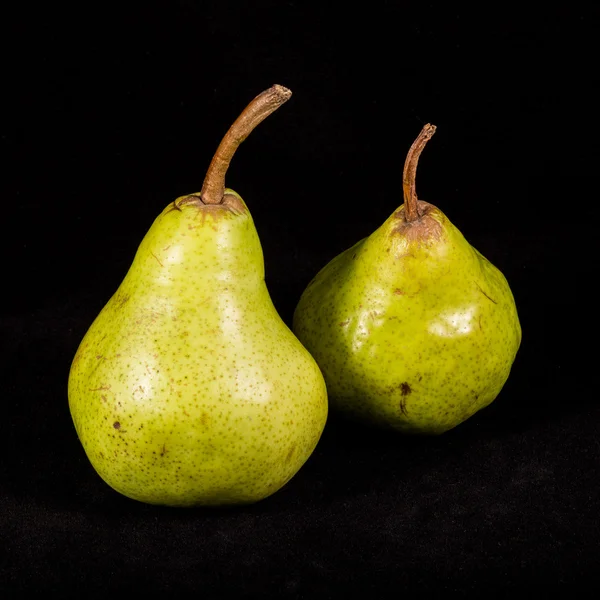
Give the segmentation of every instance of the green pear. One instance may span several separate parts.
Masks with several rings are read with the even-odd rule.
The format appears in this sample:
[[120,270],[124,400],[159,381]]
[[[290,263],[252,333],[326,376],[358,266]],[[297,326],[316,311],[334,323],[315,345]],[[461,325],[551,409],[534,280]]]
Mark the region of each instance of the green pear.
[[417,199],[415,188],[415,174],[420,153],[435,131],[435,126],[427,124],[411,148],[405,163],[403,182],[404,202],[378,229],[335,258],[318,272],[301,296],[293,317],[293,330],[321,367],[327,386],[331,408],[350,417],[405,433],[440,434],[453,428],[493,401],[505,384],[519,348],[522,334],[513,295],[504,275],[465,240],[460,232],[436,206]]
[[325,382],[315,361],[278,315],[265,284],[263,255],[259,237],[247,206],[237,193],[225,187],[225,173],[235,150],[256,125],[291,97],[289,89],[275,85],[256,97],[246,108],[223,139],[211,163],[201,192],[178,198],[161,212],[146,234],[122,283],[89,328],[77,351],[70,370],[68,385],[69,407],[79,440],[94,469],[107,484],[123,495],[142,502],[174,506],[210,506],[254,503],[276,492],[297,473],[316,447],[325,425],[328,409]]

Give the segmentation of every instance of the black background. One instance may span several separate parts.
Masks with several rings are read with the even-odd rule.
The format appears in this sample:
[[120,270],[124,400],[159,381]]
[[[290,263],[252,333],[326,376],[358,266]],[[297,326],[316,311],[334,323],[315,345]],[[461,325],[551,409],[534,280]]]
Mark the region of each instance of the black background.
[[[599,14],[592,4],[563,3],[560,9],[485,4],[485,8],[375,0],[353,8],[345,3],[177,1],[107,9],[105,4],[80,3],[79,8],[25,5],[2,21],[2,296],[0,363],[3,395],[0,423],[0,592],[57,591],[63,596],[99,597],[114,592],[196,593],[199,597],[338,598],[355,591],[367,598],[438,597],[450,594],[498,597],[524,590],[567,593],[584,584],[599,592],[600,418],[594,374],[598,302],[592,286],[597,272],[598,166],[597,106]],[[199,191],[212,153],[231,122],[253,97],[275,82],[292,88],[293,98],[250,136],[235,156],[226,180],[248,203],[263,245],[268,285],[281,316],[288,324],[303,288],[322,265],[381,224],[401,202],[401,171],[407,149],[426,121],[439,127],[421,158],[417,182],[418,196],[439,206],[473,245],[504,272],[514,292],[523,328],[523,342],[507,385],[493,404],[456,429],[435,439],[409,439],[341,422],[333,413],[314,455],[284,489],[255,506],[231,510],[179,510],[147,506],[121,497],[98,479],[78,443],[68,410],[66,388],[70,362],[84,333],[122,279],[145,232],[165,205],[181,195]]]

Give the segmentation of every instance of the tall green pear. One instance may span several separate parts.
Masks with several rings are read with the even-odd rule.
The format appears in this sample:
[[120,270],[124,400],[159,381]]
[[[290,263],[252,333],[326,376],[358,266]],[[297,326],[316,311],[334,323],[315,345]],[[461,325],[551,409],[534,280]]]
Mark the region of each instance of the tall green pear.
[[325,377],[331,407],[351,417],[406,433],[440,434],[455,427],[494,400],[506,382],[521,341],[521,329],[512,292],[503,274],[466,241],[460,232],[438,208],[417,198],[415,187],[415,174],[420,153],[435,131],[435,126],[427,124],[408,152],[403,175],[404,203],[373,233],[336,257],[316,275],[302,295],[294,313],[293,330],[317,361]]
[[317,364],[278,315],[265,284],[263,255],[258,235],[247,205],[235,191],[225,188],[225,173],[237,147],[260,122],[290,98],[290,90],[275,85],[253,99],[224,137],[209,167],[201,192],[177,198],[160,213],[143,239],[124,280],[89,328],[72,362],[68,384],[69,407],[78,437],[93,467],[107,484],[127,497],[147,503],[176,506],[227,505],[257,502],[277,491],[296,474],[314,450],[324,428],[328,409],[325,383]]

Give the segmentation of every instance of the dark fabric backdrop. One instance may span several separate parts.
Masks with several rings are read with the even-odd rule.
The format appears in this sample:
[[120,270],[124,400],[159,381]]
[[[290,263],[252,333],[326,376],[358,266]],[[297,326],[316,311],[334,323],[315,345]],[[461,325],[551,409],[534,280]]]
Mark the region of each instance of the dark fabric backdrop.
[[[1,139],[2,157],[0,367],[3,394],[0,424],[0,590],[7,598],[24,591],[57,592],[60,597],[100,597],[118,592],[167,595],[189,593],[202,598],[339,598],[354,591],[366,598],[468,596],[503,597],[525,591],[568,594],[581,585],[600,592],[599,408],[595,373],[597,350],[598,199],[598,10],[590,3],[524,11],[527,3],[465,6],[376,0],[352,8],[346,3],[179,1],[130,6],[82,3],[74,7],[21,5],[3,18]],[[267,283],[278,311],[288,324],[303,288],[322,265],[380,225],[402,201],[401,171],[407,149],[426,121],[439,127],[422,158],[416,187],[421,198],[437,204],[475,247],[504,272],[514,292],[523,329],[523,342],[508,383],[494,403],[451,432],[435,438],[407,438],[344,422],[332,413],[316,452],[284,489],[255,506],[226,510],[179,510],[142,505],[113,492],[93,471],[76,437],[68,409],[66,387],[71,360],[84,333],[122,279],[145,232],[166,204],[183,194],[199,191],[210,157],[232,120],[255,95],[275,82],[292,88],[292,99],[253,133],[235,156],[226,181],[247,201],[264,247]]]

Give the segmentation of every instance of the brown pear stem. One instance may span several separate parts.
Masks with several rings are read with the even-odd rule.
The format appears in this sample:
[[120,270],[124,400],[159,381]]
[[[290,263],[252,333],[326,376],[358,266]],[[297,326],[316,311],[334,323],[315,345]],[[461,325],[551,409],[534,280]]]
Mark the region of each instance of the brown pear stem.
[[223,138],[213,157],[206,174],[201,192],[201,199],[206,204],[218,204],[223,200],[225,187],[225,176],[233,156],[239,146],[255,128],[259,124],[288,100],[292,94],[290,90],[280,85],[274,85],[254,98],[235,121]]
[[418,201],[415,184],[418,161],[421,153],[427,143],[436,131],[436,126],[431,124],[426,124],[421,131],[419,135],[412,145],[408,152],[404,166],[403,177],[404,215],[407,222],[413,221],[421,217],[418,205]]

